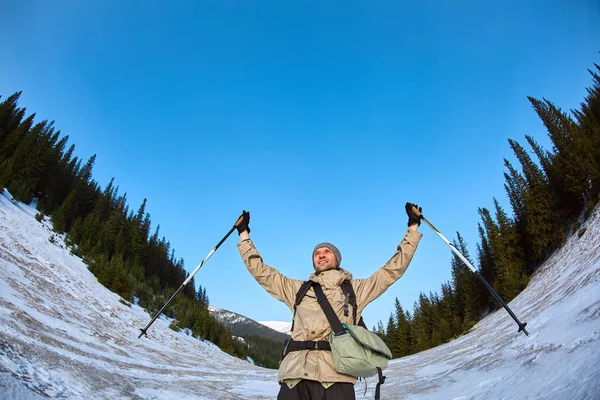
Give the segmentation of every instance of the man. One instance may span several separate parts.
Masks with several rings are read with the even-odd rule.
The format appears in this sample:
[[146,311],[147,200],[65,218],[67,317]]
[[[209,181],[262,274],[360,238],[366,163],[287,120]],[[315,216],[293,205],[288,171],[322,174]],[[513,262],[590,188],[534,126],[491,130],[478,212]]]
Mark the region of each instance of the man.
[[[280,365],[278,379],[281,388],[277,400],[352,400],[356,398],[353,385],[357,382],[355,377],[338,373],[335,369],[330,349],[320,349],[322,342],[328,341],[331,327],[323,310],[317,301],[314,291],[311,287],[296,309],[293,324],[292,343],[304,345],[310,344],[311,349],[302,349],[301,345],[286,354]],[[349,281],[356,295],[356,317],[358,322],[364,307],[378,297],[404,274],[415,252],[422,233],[416,232],[421,220],[413,211],[413,207],[421,211],[420,207],[407,202],[405,207],[408,217],[408,228],[394,255],[382,268],[366,279],[353,279],[351,273],[340,268],[342,258],[338,248],[329,243],[318,244],[313,251],[312,257],[314,270],[309,279],[314,282],[320,284],[328,300],[342,323],[353,324],[353,312],[347,312],[348,302],[341,287],[342,282]],[[285,277],[277,270],[265,264],[249,236],[249,212],[244,211],[237,227],[241,240],[237,247],[248,270],[261,286],[271,295],[284,303],[293,311],[297,294],[304,281]]]

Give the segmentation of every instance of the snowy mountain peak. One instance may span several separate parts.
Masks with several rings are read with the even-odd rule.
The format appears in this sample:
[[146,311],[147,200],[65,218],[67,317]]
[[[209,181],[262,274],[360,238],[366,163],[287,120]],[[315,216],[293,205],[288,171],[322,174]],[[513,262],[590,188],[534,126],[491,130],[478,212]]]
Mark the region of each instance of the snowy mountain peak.
[[282,343],[287,339],[287,333],[279,331],[268,326],[255,321],[240,314],[230,311],[209,306],[209,311],[212,316],[229,328],[232,334],[240,336],[248,334],[256,335]]

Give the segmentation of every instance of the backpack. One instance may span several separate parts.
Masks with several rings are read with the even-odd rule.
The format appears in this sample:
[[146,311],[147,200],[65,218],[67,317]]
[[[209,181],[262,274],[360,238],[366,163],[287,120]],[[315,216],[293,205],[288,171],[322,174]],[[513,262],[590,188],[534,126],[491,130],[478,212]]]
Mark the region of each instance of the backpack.
[[[344,306],[344,316],[349,316],[348,303],[353,306],[353,325],[342,324],[327,299],[320,285],[311,281],[305,281],[297,293],[294,308],[294,319],[297,307],[312,286],[318,301],[326,316],[332,328],[327,349],[322,345],[318,348],[320,342],[311,342],[316,345],[311,348],[304,342],[300,342],[303,346],[296,349],[330,350],[334,361],[334,365],[337,372],[359,378],[378,375],[379,381],[376,387],[375,400],[380,398],[380,385],[386,381],[381,371],[388,367],[388,360],[393,357],[388,347],[379,336],[367,329],[361,316],[358,326],[356,320],[357,313],[356,296],[350,281],[344,281],[341,286],[346,298]],[[291,330],[293,331],[294,320],[293,320]]]

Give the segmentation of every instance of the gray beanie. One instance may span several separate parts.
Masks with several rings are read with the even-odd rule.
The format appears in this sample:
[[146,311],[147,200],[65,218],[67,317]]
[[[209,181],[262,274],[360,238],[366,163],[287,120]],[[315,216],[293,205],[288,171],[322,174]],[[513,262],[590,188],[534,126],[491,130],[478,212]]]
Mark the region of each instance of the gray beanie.
[[[324,247],[330,249],[335,255],[337,262],[339,268],[342,260],[341,254],[337,247],[332,244],[327,242],[323,242],[315,246],[315,247],[312,253],[314,257],[314,255],[315,251],[319,248],[323,248]],[[313,266],[314,264],[314,258],[313,260]]]

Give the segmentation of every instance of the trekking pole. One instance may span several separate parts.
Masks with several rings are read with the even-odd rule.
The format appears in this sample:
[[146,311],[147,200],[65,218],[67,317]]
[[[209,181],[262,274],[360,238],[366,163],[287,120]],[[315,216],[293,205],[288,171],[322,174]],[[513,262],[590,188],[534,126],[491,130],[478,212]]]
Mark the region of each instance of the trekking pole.
[[518,332],[523,331],[528,336],[529,336],[528,332],[525,327],[526,327],[527,323],[521,323],[517,317],[505,302],[499,295],[483,277],[475,267],[457,250],[455,246],[450,243],[422,214],[414,205],[411,210],[420,218],[446,243],[459,259],[463,261],[467,266],[479,279],[494,296],[506,310],[519,326]]
[[141,332],[138,339],[143,335],[147,335],[146,331],[160,315],[172,301],[175,297],[185,286],[193,277],[204,264],[220,246],[224,242],[243,220],[243,215],[242,215],[228,232],[209,253],[205,258],[185,280],[177,290],[162,307],[158,312],[146,326],[144,329],[140,328]]

